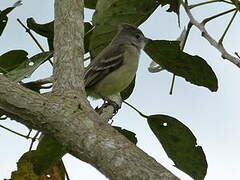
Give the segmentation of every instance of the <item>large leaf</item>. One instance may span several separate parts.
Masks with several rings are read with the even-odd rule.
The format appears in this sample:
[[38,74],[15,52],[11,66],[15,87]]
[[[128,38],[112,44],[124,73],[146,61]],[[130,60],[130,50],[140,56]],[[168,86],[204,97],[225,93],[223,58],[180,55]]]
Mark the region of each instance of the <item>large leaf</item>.
[[[52,50],[53,50],[53,46],[54,32],[54,21],[48,22],[50,23],[40,24],[36,23],[34,19],[32,18],[28,18],[27,20],[27,24],[28,28],[41,35],[47,38],[48,40],[49,49]],[[88,22],[84,22],[84,28],[85,32],[84,43],[85,52],[86,54],[89,50],[89,44],[91,33],[93,31],[89,31],[94,27]]]
[[125,100],[129,98],[133,91],[135,86],[135,84],[136,74],[134,78],[132,81],[127,88],[126,88],[121,92],[120,93],[122,100]]
[[34,158],[31,160],[33,160],[34,170],[35,173],[40,175],[41,174],[46,173],[47,170],[56,164],[61,160],[62,156],[66,154],[66,152],[58,142],[53,138],[49,136],[45,135],[40,142],[35,152],[34,153]]
[[95,9],[97,2],[97,0],[84,0],[84,4],[85,8],[94,9]]
[[169,9],[166,11],[171,12],[175,12],[179,17],[180,2],[180,0],[160,0],[160,2],[162,6],[166,5],[170,5]]
[[169,158],[171,158],[175,164],[176,167],[188,174],[195,180],[203,180],[206,174],[207,170],[207,163],[206,158],[201,146],[197,145],[195,136],[192,133],[186,126],[176,119],[172,117],[165,115],[152,115],[148,117],[148,123],[151,129],[159,141],[162,145]]
[[63,164],[60,162],[49,169],[48,170],[45,174],[39,175],[36,174],[33,169],[33,160],[35,156],[35,152],[37,151],[31,151],[23,154],[23,155],[19,160],[17,163],[17,170],[12,172],[11,176],[11,180],[64,180],[65,178],[65,173]]
[[158,40],[154,40],[146,45],[144,49],[145,52],[157,63],[162,67],[170,72],[171,72],[177,75],[185,78],[189,82],[199,86],[203,86],[208,88],[209,90],[213,91],[217,91],[218,87],[218,81],[216,76],[214,72],[204,59],[198,56],[193,56],[186,53],[180,50],[179,43],[179,41],[170,41]]
[[14,81],[18,82],[25,78],[29,77],[39,66],[47,60],[52,57],[53,53],[51,52],[42,52],[44,53],[40,53],[32,57],[26,61],[25,61],[20,65],[16,68],[9,72],[5,74],[8,78]]
[[5,15],[2,14],[4,13],[0,11],[0,37],[2,35],[3,31],[6,26],[8,21],[8,17]]
[[93,26],[88,22],[85,22],[84,25],[84,45],[85,53],[88,53],[89,52],[89,48],[90,38],[92,34],[92,30]]
[[21,5],[22,3],[21,1],[17,1],[12,7],[9,7],[5,9],[2,11],[0,9],[0,36],[1,36],[4,29],[5,28],[8,21],[8,19],[7,15],[16,7]]
[[136,134],[132,132],[125,129],[120,128],[122,127],[113,126],[116,130],[124,136],[130,141],[135,144],[137,144],[137,141]]
[[36,23],[34,19],[32,18],[28,18],[27,21],[27,25],[29,29],[31,29],[37,33],[43,36],[53,40],[54,34],[54,21],[48,22],[50,23],[40,24]]
[[90,41],[90,52],[92,57],[94,57],[106,47],[116,33],[118,28],[118,25],[124,23],[128,23],[133,25],[138,26],[148,19],[149,17],[159,5],[159,1],[153,0],[115,0],[111,1],[107,0],[98,0],[96,7],[96,10],[93,17],[93,24],[95,28],[93,31]]
[[40,93],[41,88],[42,90],[42,85],[40,83],[34,82],[30,82],[26,83],[20,83],[21,85],[36,92]]
[[28,53],[26,51],[22,50],[11,50],[13,51],[8,51],[8,52],[0,56],[0,73],[2,73],[4,74],[14,69],[20,65],[22,63],[27,60],[29,59],[27,57]]

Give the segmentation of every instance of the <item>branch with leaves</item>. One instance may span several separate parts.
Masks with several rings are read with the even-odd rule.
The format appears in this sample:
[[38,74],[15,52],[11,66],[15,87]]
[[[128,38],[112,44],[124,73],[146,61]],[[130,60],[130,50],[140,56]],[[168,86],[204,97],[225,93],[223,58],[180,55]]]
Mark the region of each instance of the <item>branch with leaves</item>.
[[[83,0],[76,2],[55,0],[55,20],[44,24],[39,24],[32,18],[27,18],[27,26],[23,25],[27,32],[31,30],[46,38],[49,45],[49,51],[40,53],[29,58],[25,50],[13,50],[0,55],[0,115],[6,115],[29,127],[41,131],[44,135],[37,148],[35,154],[31,151],[28,155],[35,159],[34,163],[35,170],[40,174],[55,163],[59,161],[64,154],[69,153],[82,160],[96,167],[104,174],[111,179],[140,179],[145,176],[149,179],[179,179],[136,146],[137,140],[133,132],[107,124],[113,115],[114,109],[110,106],[93,109],[87,100],[83,80],[84,69],[83,60],[84,54],[89,53],[91,59],[97,56],[109,43],[114,36],[120,24],[127,23],[138,26],[145,22],[158,7],[166,5],[171,5],[167,11],[179,14],[180,5],[183,5],[190,20],[188,27],[182,38],[176,41],[160,40],[154,40],[145,46],[144,50],[155,63],[150,69],[153,73],[164,69],[174,74],[173,83],[176,76],[181,76],[194,85],[206,87],[214,93],[218,88],[218,79],[213,70],[203,58],[183,52],[183,49],[192,26],[196,26],[210,43],[222,53],[222,57],[240,67],[239,60],[227,52],[223,45],[223,40],[239,10],[237,1],[214,0],[188,5],[187,1],[174,1],[124,0],[118,1],[98,0],[99,1],[85,0],[85,7],[93,9],[97,12],[93,14],[92,23],[83,21]],[[145,115],[131,105],[129,105],[139,113],[147,122],[150,128],[162,145],[167,154],[173,161],[176,167],[188,174],[195,179],[204,179],[207,169],[206,158],[201,146],[197,146],[196,139],[190,130],[176,118],[163,114]],[[203,5],[217,2],[234,4],[234,8],[205,19],[200,23],[196,21],[190,10]],[[215,18],[234,12],[233,16],[219,41],[214,40],[205,28],[205,24]],[[42,79],[32,82],[24,83],[20,81],[30,76],[37,68],[51,58],[54,57],[53,78]],[[135,86],[135,78],[130,85],[118,95],[112,97],[119,105],[131,95]],[[40,89],[45,88],[51,89],[52,85],[45,87],[47,83],[52,83],[53,87],[48,94],[40,94]],[[1,11],[6,14],[1,14],[5,19],[10,11]],[[172,141],[172,136],[179,141]],[[182,156],[184,152],[190,152],[186,155]],[[157,65],[157,70],[153,67]],[[183,158],[187,156],[187,161]],[[36,39],[35,43],[39,44]]]
[[[236,8],[233,9],[206,19],[201,22],[201,23],[196,20],[191,12],[191,8],[206,4],[210,3],[203,3],[196,5],[188,5],[188,2],[186,1],[181,0],[181,4],[182,4],[186,13],[189,18],[191,23],[198,28],[201,32],[203,37],[214,47],[221,53],[223,59],[227,59],[228,60],[237,66],[240,67],[240,59],[236,57],[235,57],[229,53],[228,53],[223,45],[223,40],[232,22],[236,15],[239,10],[240,9]],[[228,13],[233,12],[231,11],[235,11],[229,23],[222,36],[218,41],[213,38],[208,32],[205,27],[206,23],[215,18],[219,17]],[[211,3],[218,2],[222,2],[220,1],[210,1]],[[232,4],[230,2],[224,1],[222,1],[228,3]]]

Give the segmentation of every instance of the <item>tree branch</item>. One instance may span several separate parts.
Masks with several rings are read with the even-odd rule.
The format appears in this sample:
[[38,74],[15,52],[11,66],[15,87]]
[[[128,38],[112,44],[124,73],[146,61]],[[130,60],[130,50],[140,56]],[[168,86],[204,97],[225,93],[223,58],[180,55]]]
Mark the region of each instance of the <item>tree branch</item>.
[[0,75],[0,107],[6,114],[8,116],[30,127],[41,131],[45,134],[49,134],[57,139],[57,141],[65,147],[67,151],[74,156],[91,164],[99,170],[109,178],[115,180],[129,179],[164,180],[174,180],[179,179],[140,149],[130,142],[102,119],[89,105],[83,101],[79,101],[82,103],[76,103],[76,101],[68,98],[62,98],[58,96],[51,96],[45,97],[9,80],[2,75]]
[[59,94],[67,94],[71,97],[73,92],[78,96],[85,94],[83,78],[84,69],[83,64],[83,59],[84,47],[83,42],[84,34],[83,11],[84,3],[83,5],[83,0],[73,1],[56,0],[55,4],[54,39],[54,77],[53,92],[57,92]]
[[199,23],[193,16],[187,4],[188,3],[184,3],[183,0],[181,0],[181,4],[182,4],[186,13],[189,18],[191,23],[198,28],[201,32],[203,37],[213,46],[222,54],[222,58],[228,60],[240,68],[240,59],[237,58],[229,54],[225,49],[222,43],[218,43],[207,31],[204,25],[204,23]]
[[[53,136],[70,154],[94,166],[110,179],[115,180],[123,180],[141,179],[152,180],[177,180],[178,178],[136,146],[129,141],[108,124],[105,120],[94,111],[86,99],[84,87],[83,76],[83,14],[84,5],[83,0],[66,1],[62,0],[55,0],[55,12],[54,61],[54,80],[53,93],[45,96],[27,89],[20,85],[10,81],[2,75],[0,75],[0,108],[8,116],[26,125],[31,128],[36,129],[46,134]],[[104,117],[109,118],[105,113]]]

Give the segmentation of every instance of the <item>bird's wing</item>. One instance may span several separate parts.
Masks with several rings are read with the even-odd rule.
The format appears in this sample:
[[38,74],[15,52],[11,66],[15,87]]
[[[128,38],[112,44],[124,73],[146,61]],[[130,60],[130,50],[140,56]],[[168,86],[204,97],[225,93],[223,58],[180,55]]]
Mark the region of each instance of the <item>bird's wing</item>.
[[122,45],[118,45],[113,47],[104,49],[102,53],[98,56],[92,62],[87,68],[85,72],[84,79],[85,84],[85,88],[88,88],[94,85],[105,77],[110,73],[115,70],[119,68],[122,64],[123,63],[124,49]]

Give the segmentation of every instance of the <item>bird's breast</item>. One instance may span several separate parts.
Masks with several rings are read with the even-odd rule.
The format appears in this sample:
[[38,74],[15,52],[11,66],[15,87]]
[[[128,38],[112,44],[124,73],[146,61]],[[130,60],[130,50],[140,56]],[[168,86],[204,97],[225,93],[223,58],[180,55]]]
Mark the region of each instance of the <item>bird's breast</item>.
[[136,73],[138,66],[140,51],[135,47],[131,45],[127,45],[125,48],[123,64],[120,67],[109,74],[104,78],[100,81],[102,82],[100,84],[99,82],[95,88],[96,91],[100,92],[104,92],[103,96],[107,96],[115,94],[122,91],[123,90],[131,83]]

